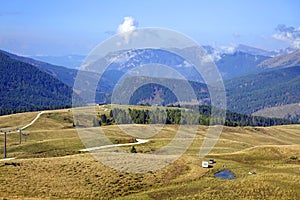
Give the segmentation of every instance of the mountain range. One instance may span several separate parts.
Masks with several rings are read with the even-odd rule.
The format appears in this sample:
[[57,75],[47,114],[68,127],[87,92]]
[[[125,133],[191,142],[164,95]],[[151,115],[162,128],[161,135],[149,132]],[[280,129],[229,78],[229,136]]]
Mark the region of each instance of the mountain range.
[[38,55],[34,55],[36,56],[31,56],[32,59],[38,60],[55,65],[62,66],[67,66],[68,68],[75,69],[79,69],[81,65],[84,61],[86,57],[86,55],[74,55],[60,56],[56,56]]
[[[210,56],[217,66],[224,80],[226,80],[241,76],[263,72],[269,70],[269,68],[278,68],[290,66],[295,66],[299,64],[299,51],[298,52],[291,48],[282,49],[274,51],[269,51],[241,44],[232,47],[230,51],[214,47],[207,45],[203,47],[209,56]],[[196,74],[192,67],[189,67],[188,63],[183,61],[179,56],[176,56],[168,51],[148,49],[137,49],[129,51],[131,58],[127,57],[128,62],[119,64],[117,63],[112,64],[110,67],[122,72],[125,72],[133,68],[138,65],[152,62],[169,66],[174,67],[189,80],[196,81],[201,81],[203,80],[194,74]],[[73,69],[79,69],[85,59],[86,56],[82,55],[69,55],[65,56],[32,56],[32,58],[57,66],[64,66]],[[119,52],[112,52],[105,58],[109,60],[121,52]],[[182,49],[182,54],[187,54],[193,52],[193,48]],[[47,70],[57,70],[49,66],[45,66]],[[68,77],[64,77],[59,80],[65,81]],[[67,84],[72,86],[72,82],[70,79]],[[56,75],[65,74],[67,73],[55,73]],[[75,71],[68,73],[77,73]],[[129,55],[128,51],[126,55]],[[297,53],[298,55],[292,55]],[[283,63],[288,62],[290,63]]]
[[[293,52],[289,54],[272,57],[274,52],[270,52],[246,46],[239,45],[234,53],[218,53],[219,58],[215,62],[223,78],[227,94],[228,109],[234,111],[249,114],[256,113],[267,108],[275,108],[286,105],[295,104],[300,103],[299,94],[300,83],[299,76],[299,50]],[[116,62],[111,64],[108,69],[102,77],[98,82],[99,75],[97,72],[83,72],[85,79],[91,81],[98,81],[96,96],[96,102],[109,102],[112,91],[120,78],[130,70],[142,64],[155,63],[170,66],[183,74],[185,79],[189,80],[199,99],[209,95],[204,84],[202,83],[202,77],[195,73],[194,69],[180,57],[173,55],[168,51],[152,49],[145,49],[141,50],[130,50],[125,62]],[[64,98],[69,100],[59,102],[55,100],[62,96],[58,92],[55,97],[49,95],[49,99],[53,98],[55,103],[50,103],[44,100],[44,104],[38,104],[32,103],[35,110],[46,105],[57,105],[58,107],[70,105],[70,98],[72,89],[78,70],[51,64],[26,57],[18,56],[4,51],[0,51],[2,58],[1,63],[2,74],[8,74],[14,78],[18,75],[8,73],[7,63],[11,63],[15,62],[19,65],[29,66],[37,71],[47,77],[53,80],[48,83],[49,88],[39,88],[48,91],[52,87],[58,85],[66,90]],[[133,104],[143,103],[155,103],[154,99],[162,98],[165,105],[172,103],[176,101],[169,91],[158,85],[149,85],[141,89],[140,96],[131,100]],[[7,88],[6,97],[15,97],[13,90],[18,90]],[[7,101],[3,97],[0,102],[3,108],[8,106]],[[209,46],[204,47],[208,53],[213,53],[216,51]],[[21,104],[13,103],[11,107],[15,109]],[[25,99],[28,96],[33,97],[33,94],[23,94]],[[209,105],[209,101],[205,100],[201,101]],[[5,77],[0,78],[4,80],[1,84],[5,84]],[[284,118],[290,117],[288,112]],[[293,115],[297,120],[300,117]],[[32,83],[38,87],[38,83]],[[113,55],[114,51],[108,58]]]
[[[242,44],[238,44],[238,45],[227,48],[216,48],[209,45],[203,45],[202,47],[206,50],[207,54],[211,55],[215,60],[215,61],[218,60],[220,55],[225,54],[232,54],[236,52],[240,52],[253,55],[255,56],[259,56],[270,57],[270,58],[279,56],[289,54],[296,50],[290,47],[284,49],[280,49],[271,51]],[[38,60],[58,66],[65,66],[72,69],[79,69],[84,62],[87,56],[88,55],[80,55],[72,54],[70,55],[59,56],[47,55],[38,55],[28,56],[31,58]],[[225,49],[227,49],[232,49],[229,51]]]

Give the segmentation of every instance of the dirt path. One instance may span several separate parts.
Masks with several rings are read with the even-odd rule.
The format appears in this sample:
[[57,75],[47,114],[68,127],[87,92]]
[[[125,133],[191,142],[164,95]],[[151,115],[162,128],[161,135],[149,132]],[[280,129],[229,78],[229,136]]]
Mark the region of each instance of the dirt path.
[[40,111],[42,112],[38,113],[38,115],[28,124],[23,127],[19,128],[22,130],[26,129],[27,128],[33,124],[39,119],[41,115],[45,113],[45,111]]
[[14,160],[16,158],[2,158],[4,159],[0,159],[0,163],[2,161],[4,161]]
[[114,147],[127,146],[136,145],[145,143],[149,142],[149,140],[139,139],[135,139],[138,141],[134,143],[118,144],[114,144],[101,146],[97,147],[93,147],[80,150],[81,151],[92,151],[102,149]]

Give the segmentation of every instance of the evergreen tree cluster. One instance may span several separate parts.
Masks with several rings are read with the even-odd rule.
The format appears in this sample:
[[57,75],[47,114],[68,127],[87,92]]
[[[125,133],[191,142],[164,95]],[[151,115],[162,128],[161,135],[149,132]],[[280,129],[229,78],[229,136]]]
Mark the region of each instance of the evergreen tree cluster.
[[[130,109],[114,108],[111,113],[112,122],[119,124],[130,124],[134,123],[137,124],[177,124],[210,125],[215,125],[238,126],[269,126],[289,124],[293,123],[292,121],[284,119],[272,118],[268,118],[256,116],[251,116],[234,112],[227,111],[224,119],[220,117],[211,117],[212,107],[204,105],[200,106],[193,106],[186,106],[179,108],[169,108],[163,109],[159,108],[151,109],[136,109],[128,108]],[[216,112],[220,112],[221,110],[216,109],[215,108]]]

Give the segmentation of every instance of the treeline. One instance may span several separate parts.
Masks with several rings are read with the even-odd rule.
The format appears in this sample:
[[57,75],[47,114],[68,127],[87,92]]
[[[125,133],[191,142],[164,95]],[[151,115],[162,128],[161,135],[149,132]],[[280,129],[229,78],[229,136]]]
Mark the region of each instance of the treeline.
[[[212,107],[210,106],[186,106],[183,108],[168,108],[164,109],[156,108],[150,110],[149,108],[143,109],[136,109],[128,108],[130,109],[115,108],[111,111],[109,117],[103,114],[99,117],[99,121],[102,125],[115,123],[120,124],[133,124],[131,123],[140,124],[176,124],[209,125],[214,125],[237,126],[268,126],[290,124],[293,122],[285,119],[269,118],[262,117],[256,116],[251,116],[228,111],[226,113],[226,118],[218,117],[211,117]],[[221,110],[216,109],[216,112],[220,112]]]
[[28,112],[32,112],[46,110],[51,110],[60,109],[71,108],[71,105],[67,105],[61,106],[63,105],[56,105],[58,106],[52,105],[54,106],[29,106],[25,107],[9,108],[0,108],[0,116],[2,115],[6,115],[20,113]]

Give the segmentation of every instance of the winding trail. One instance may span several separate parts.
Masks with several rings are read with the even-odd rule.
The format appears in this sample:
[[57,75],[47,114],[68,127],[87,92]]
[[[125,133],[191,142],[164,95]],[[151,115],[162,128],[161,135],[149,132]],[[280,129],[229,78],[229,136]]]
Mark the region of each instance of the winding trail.
[[19,128],[22,130],[26,129],[27,128],[33,124],[39,119],[41,115],[45,113],[45,111],[40,111],[42,112],[38,113],[36,117],[28,124],[23,127]]
[[16,158],[2,158],[4,159],[0,159],[0,161],[5,161],[14,160]]
[[101,146],[88,148],[80,150],[81,151],[92,151],[102,149],[114,147],[127,146],[142,144],[149,142],[149,140],[140,139],[136,139],[137,141],[138,142],[132,143],[118,144],[114,144]]

